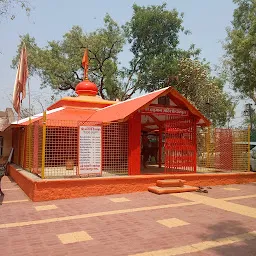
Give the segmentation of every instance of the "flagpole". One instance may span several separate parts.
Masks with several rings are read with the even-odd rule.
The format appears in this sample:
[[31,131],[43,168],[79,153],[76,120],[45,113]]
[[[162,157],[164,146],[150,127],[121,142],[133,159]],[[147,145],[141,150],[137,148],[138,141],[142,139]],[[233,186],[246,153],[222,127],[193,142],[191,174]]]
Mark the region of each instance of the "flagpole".
[[29,102],[29,115],[31,118],[31,96],[30,89],[29,76],[28,78],[28,88]]

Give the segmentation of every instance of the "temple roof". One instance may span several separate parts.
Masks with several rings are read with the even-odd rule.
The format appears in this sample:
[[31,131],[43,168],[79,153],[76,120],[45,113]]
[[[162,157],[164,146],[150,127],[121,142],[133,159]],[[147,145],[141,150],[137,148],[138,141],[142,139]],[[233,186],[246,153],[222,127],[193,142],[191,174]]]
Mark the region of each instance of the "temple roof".
[[[86,104],[84,105],[77,106],[73,104],[69,105],[64,105],[54,109],[51,108],[57,105],[52,105],[47,112],[47,120],[51,120],[56,120],[55,124],[62,120],[73,122],[72,126],[77,122],[81,121],[88,122],[101,122],[105,123],[117,121],[121,122],[127,120],[131,115],[137,111],[144,109],[152,103],[153,101],[162,96],[169,95],[173,102],[174,106],[180,106],[190,111],[190,113],[197,117],[197,124],[201,126],[210,126],[210,121],[202,114],[184,97],[173,88],[171,87],[167,87],[132,99],[121,102],[111,102],[113,103],[103,108],[95,107],[91,107],[95,105],[87,106],[88,102],[91,103],[95,103],[94,99],[95,100],[99,102],[105,102],[105,100],[88,98],[88,97],[92,97],[97,98],[96,96],[80,96],[71,101],[73,103],[77,101],[81,103],[81,101],[84,97]],[[12,124],[25,125],[29,125],[29,119],[27,118],[14,123]],[[36,115],[31,118],[33,122],[42,118],[42,113],[38,115]],[[61,121],[60,125],[57,126],[61,126]],[[54,122],[52,121],[52,125]]]
[[171,87],[167,87],[141,96],[136,98],[130,99],[105,108],[99,110],[88,119],[88,121],[101,122],[123,121],[135,112],[142,109],[146,108],[153,101],[158,98],[165,95],[170,95],[173,100],[178,104],[173,103],[177,106],[177,104],[189,110],[192,114],[198,118],[197,124],[203,126],[208,126],[212,123],[184,97],[177,91]]

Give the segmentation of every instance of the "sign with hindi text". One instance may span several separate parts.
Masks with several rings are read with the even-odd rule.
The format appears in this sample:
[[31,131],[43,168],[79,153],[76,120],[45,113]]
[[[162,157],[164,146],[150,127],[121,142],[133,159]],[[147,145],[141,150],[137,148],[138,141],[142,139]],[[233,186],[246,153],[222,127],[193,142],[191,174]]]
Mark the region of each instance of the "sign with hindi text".
[[80,126],[79,129],[79,174],[101,174],[101,164],[102,144],[102,127],[100,126]]
[[173,116],[181,116],[185,117],[190,115],[189,114],[188,110],[180,109],[182,108],[168,107],[162,107],[154,106],[150,106],[141,111],[142,115],[144,112],[144,114],[148,113],[153,114],[172,115]]

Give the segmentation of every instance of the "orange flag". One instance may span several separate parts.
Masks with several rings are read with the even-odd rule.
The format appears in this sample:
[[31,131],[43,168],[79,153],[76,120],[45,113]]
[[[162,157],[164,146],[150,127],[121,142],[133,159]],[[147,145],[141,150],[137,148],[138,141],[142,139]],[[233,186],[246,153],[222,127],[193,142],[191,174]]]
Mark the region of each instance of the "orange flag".
[[[22,48],[20,56],[16,78],[14,86],[13,99],[13,107],[15,111],[19,114],[20,114],[20,105],[21,101],[25,98],[26,94],[26,84],[28,77],[28,70],[27,57],[27,53],[25,45]],[[22,94],[22,96],[20,99],[20,94]]]
[[89,62],[88,53],[88,49],[85,49],[84,55],[82,61],[82,65],[84,69],[84,79],[88,79],[88,74]]

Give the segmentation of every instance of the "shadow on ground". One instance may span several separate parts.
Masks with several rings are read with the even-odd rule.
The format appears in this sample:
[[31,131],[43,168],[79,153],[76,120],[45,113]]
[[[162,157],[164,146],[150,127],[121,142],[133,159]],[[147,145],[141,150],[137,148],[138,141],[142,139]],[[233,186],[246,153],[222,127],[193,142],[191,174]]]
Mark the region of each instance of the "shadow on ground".
[[[215,240],[243,234],[254,231],[252,227],[252,229],[245,227],[243,222],[231,220],[227,221],[223,221],[209,226],[207,234],[203,234],[200,238],[204,241]],[[215,247],[204,251],[206,256],[208,255],[210,256],[214,255],[223,256],[242,256],[240,255],[249,256],[256,256],[256,235],[254,240],[247,240],[239,242],[235,242],[232,244],[220,246]],[[248,218],[248,222],[252,220],[251,218]],[[197,253],[191,255],[195,256]]]

